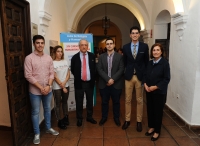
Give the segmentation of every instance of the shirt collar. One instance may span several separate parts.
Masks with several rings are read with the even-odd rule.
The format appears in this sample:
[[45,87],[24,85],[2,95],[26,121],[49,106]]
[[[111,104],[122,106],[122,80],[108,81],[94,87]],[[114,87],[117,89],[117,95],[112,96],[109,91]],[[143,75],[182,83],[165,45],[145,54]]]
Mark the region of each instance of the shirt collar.
[[[38,54],[40,54],[35,50],[34,49],[34,54],[38,55],[39,56]],[[44,55],[44,52],[42,52],[42,55]]]
[[112,51],[114,52],[109,55],[107,52],[107,56],[112,57],[114,55],[115,51]]
[[153,58],[153,64],[157,64],[160,60],[162,57],[160,57],[156,62]]
[[136,44],[137,48],[139,45],[139,41],[135,44],[132,42],[131,41],[131,46],[135,46]]
[[88,54],[87,51],[84,53],[83,53],[80,51],[80,52],[81,55],[85,54],[86,56]]

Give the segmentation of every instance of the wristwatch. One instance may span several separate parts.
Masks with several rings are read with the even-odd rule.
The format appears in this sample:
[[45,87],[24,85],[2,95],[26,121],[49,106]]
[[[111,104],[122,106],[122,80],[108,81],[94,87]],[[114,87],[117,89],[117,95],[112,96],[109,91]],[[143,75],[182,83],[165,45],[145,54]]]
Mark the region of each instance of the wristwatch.
[[53,87],[49,84],[45,84],[48,86],[51,88]]

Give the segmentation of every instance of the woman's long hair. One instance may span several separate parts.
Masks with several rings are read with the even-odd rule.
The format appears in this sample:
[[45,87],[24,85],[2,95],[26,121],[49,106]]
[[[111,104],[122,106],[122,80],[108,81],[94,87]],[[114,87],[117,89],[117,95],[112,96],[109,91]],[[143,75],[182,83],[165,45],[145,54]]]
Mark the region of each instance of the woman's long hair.
[[65,59],[64,58],[64,52],[62,46],[58,45],[54,47],[53,50],[53,54],[52,59],[55,60],[56,58],[56,52],[60,47],[62,49],[62,53],[61,60]]

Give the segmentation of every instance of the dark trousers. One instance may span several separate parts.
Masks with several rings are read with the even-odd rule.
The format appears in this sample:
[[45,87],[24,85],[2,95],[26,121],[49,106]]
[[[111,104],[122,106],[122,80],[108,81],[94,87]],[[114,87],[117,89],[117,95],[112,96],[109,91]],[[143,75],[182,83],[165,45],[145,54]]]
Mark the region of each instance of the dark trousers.
[[[63,89],[59,89],[53,90],[55,100],[56,108],[55,106],[56,111],[56,115],[58,120],[61,120],[64,116],[68,115],[68,104],[67,100],[68,101],[69,91],[69,87],[66,87],[68,91],[66,94],[65,92],[64,94]],[[63,116],[61,116],[60,111],[61,105],[62,103]]]
[[146,92],[147,104],[147,109],[148,123],[148,127],[150,128],[154,128],[154,130],[156,133],[160,133],[161,129],[163,113],[163,109],[165,104],[165,100],[166,94],[154,94],[150,92]]
[[77,119],[83,119],[82,112],[83,114],[83,106],[84,92],[86,95],[86,101],[87,117],[89,119],[91,119],[93,114],[93,92],[94,88],[90,87],[90,83],[88,82],[81,82],[82,86],[82,89],[75,89],[75,93],[76,107],[76,115]]
[[111,85],[112,86],[107,86],[103,89],[100,89],[100,93],[102,100],[102,118],[106,118],[108,117],[109,103],[110,97],[111,97],[113,105],[113,111],[114,119],[119,119],[120,113],[120,98],[122,90],[120,89],[116,89]]

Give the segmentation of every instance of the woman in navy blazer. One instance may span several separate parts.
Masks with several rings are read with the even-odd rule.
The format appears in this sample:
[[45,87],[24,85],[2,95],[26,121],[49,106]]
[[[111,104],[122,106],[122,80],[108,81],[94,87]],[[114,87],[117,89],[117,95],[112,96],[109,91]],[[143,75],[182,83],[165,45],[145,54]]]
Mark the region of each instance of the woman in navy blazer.
[[147,108],[148,124],[149,130],[144,134],[147,136],[153,135],[151,138],[152,141],[156,141],[159,138],[161,129],[162,122],[163,110],[165,104],[167,91],[169,80],[170,82],[170,67],[168,61],[165,59],[163,57],[164,50],[162,45],[158,43],[155,43],[151,48],[151,54],[150,56],[152,60],[150,60],[147,66],[146,71],[143,82],[144,82],[144,86],[146,91],[147,104]]

